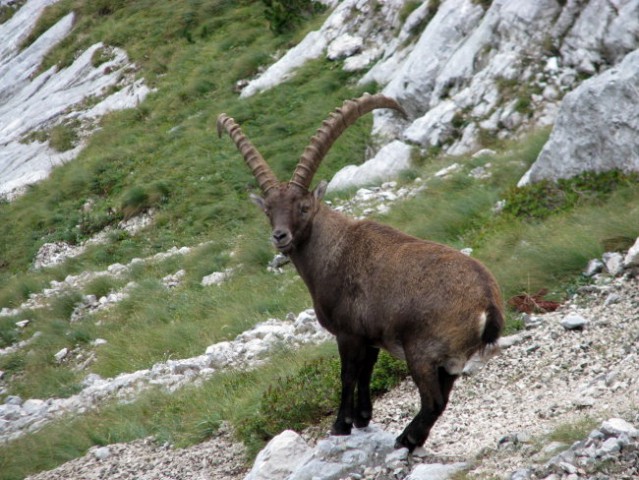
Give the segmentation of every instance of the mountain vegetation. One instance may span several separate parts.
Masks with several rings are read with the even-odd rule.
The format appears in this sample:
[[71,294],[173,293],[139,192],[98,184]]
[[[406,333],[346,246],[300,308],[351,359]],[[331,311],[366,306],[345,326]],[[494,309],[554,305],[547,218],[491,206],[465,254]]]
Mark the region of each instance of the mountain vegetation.
[[[310,296],[290,265],[278,276],[265,269],[273,254],[264,217],[247,199],[257,185],[230,140],[215,136],[215,119],[223,111],[235,118],[281,179],[288,179],[305,145],[325,116],[345,99],[376,91],[376,85],[357,85],[359,75],[343,71],[340,61],[313,60],[280,86],[243,100],[238,97],[239,82],[255,75],[322,22],[323,12],[307,6],[291,25],[274,26],[272,9],[283,3],[248,0],[154,0],[116,1],[62,0],[46,10],[29,42],[71,10],[78,14],[72,34],[49,53],[42,67],[69,64],[76,54],[98,41],[125,49],[153,92],[138,108],[107,115],[78,158],[53,170],[50,178],[32,186],[21,198],[0,203],[0,308],[17,308],[33,294],[70,275],[99,270],[181,246],[194,247],[191,253],[152,264],[140,264],[123,280],[96,279],[81,291],[70,291],[47,306],[0,318],[0,349],[42,332],[28,347],[0,357],[4,388],[0,401],[11,394],[27,398],[65,397],[77,392],[89,372],[108,377],[152,366],[155,362],[200,354],[212,343],[228,340],[258,322],[309,307]],[[547,289],[557,302],[567,298],[584,279],[579,275],[589,260],[610,249],[626,249],[639,233],[639,191],[636,177],[620,173],[583,176],[573,180],[516,188],[516,182],[535,159],[549,135],[545,129],[511,142],[487,139],[497,155],[453,159],[415,148],[412,168],[399,181],[407,184],[418,177],[428,179],[427,188],[415,197],[398,203],[376,219],[420,237],[470,249],[495,273],[506,297]],[[278,431],[322,422],[336,403],[325,401],[336,391],[336,348],[331,344],[294,351],[284,349],[255,371],[221,373],[201,384],[173,392],[150,391],[127,403],[112,402],[95,411],[56,422],[0,446],[0,479],[17,479],[84,454],[89,447],[151,436],[180,445],[198,442],[214,434],[222,421],[230,422],[253,454]],[[344,165],[363,162],[370,141],[371,118],[363,118],[338,140],[315,177],[327,180]],[[80,244],[111,226],[107,243],[90,245],[85,253],[53,268],[33,269],[34,256],[45,242]],[[73,323],[69,318],[81,294],[105,295],[135,281],[131,296],[113,308]],[[53,358],[61,348],[86,349],[98,338],[106,340],[85,370]],[[377,389],[384,392],[407,374],[404,365],[387,357],[376,372]],[[152,211],[153,224],[134,236],[117,228],[118,222]],[[234,277],[219,286],[203,287],[201,277],[232,266]],[[172,290],[163,287],[160,279],[181,269],[186,270],[184,281]],[[447,177],[434,177],[434,173],[458,160],[463,167]],[[487,167],[492,175],[483,181],[468,174],[476,167]],[[75,132],[59,132],[61,148],[74,136]],[[519,329],[518,316],[511,311],[508,330]],[[330,200],[338,202],[354,192],[336,193]],[[31,320],[26,329],[16,329],[16,321]],[[494,209],[498,201],[505,199],[505,209]]]

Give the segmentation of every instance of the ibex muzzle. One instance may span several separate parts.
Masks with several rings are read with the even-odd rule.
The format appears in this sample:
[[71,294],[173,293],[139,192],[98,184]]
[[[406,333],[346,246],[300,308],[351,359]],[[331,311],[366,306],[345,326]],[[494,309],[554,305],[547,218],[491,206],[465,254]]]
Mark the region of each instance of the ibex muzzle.
[[309,190],[312,179],[321,161],[340,134],[360,117],[376,108],[391,108],[403,114],[403,109],[393,100],[384,95],[366,95],[361,98],[347,101],[326,119],[304,151],[290,181],[279,182],[263,158],[246,138],[232,118],[220,114],[217,124],[219,135],[225,129],[231,136],[257,180],[263,196],[252,195],[252,199],[265,212],[271,224],[273,245],[281,252],[288,254],[310,292],[319,322],[336,337],[341,360],[342,389],[339,410],[332,432],[339,435],[350,434],[352,427],[365,428],[372,418],[370,380],[380,347],[405,360],[420,392],[421,410],[397,439],[396,446],[411,450],[424,443],[433,425],[445,408],[453,385],[467,360],[475,353],[496,342],[503,327],[503,307],[499,289],[494,278],[481,263],[447,246],[419,239],[372,221],[356,221],[332,210],[322,203],[327,183],[321,181],[313,191]]

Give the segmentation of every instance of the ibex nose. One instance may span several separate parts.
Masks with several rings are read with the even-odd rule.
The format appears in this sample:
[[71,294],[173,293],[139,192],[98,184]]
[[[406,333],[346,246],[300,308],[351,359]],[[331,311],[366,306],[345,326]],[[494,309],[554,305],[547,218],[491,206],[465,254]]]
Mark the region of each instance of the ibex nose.
[[273,240],[276,245],[286,244],[287,243],[287,239],[289,235],[288,231],[278,229],[273,231],[272,236]]

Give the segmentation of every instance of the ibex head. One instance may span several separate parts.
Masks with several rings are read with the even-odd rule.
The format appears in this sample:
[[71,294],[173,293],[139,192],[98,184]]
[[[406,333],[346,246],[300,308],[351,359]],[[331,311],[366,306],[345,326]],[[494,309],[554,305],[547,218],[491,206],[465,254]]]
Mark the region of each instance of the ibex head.
[[262,196],[251,195],[251,199],[265,212],[271,223],[273,245],[283,253],[288,253],[307,238],[311,231],[313,219],[318,210],[328,184],[324,180],[312,191],[308,191],[313,177],[323,159],[333,144],[342,133],[361,116],[377,108],[392,108],[405,115],[404,111],[396,101],[382,95],[365,94],[358,99],[348,100],[339,108],[332,112],[317,131],[304,151],[290,181],[280,182],[261,155],[245,136],[234,119],[224,114],[219,115],[217,122],[218,135],[222,135],[224,129],[229,133],[255,177],[262,192]]

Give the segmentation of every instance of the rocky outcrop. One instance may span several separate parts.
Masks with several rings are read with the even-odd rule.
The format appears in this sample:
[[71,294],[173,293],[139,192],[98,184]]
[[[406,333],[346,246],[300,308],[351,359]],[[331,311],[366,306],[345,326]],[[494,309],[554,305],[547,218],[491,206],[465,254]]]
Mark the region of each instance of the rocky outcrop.
[[[47,5],[54,4],[57,0],[29,0],[6,22],[0,25],[0,37],[3,41],[0,47],[0,147],[0,195],[10,199],[21,192],[24,186],[46,178],[53,167],[76,157],[83,147],[83,139],[88,136],[101,116],[111,111],[137,106],[149,92],[142,80],[135,80],[134,67],[123,50],[106,46],[100,43],[93,45],[80,55],[70,66],[60,70],[55,66],[42,73],[37,74],[43,58],[52,48],[66,37],[72,29],[74,17],[73,12],[61,19],[26,49],[20,51],[20,44],[32,30],[40,14]],[[78,139],[74,147],[64,151],[54,150],[47,140],[52,128],[63,126],[73,130]],[[91,108],[82,103],[88,96],[98,100]],[[111,87],[118,87],[117,92],[108,94]]]
[[[268,353],[283,345],[293,349],[305,344],[315,344],[327,341],[331,336],[318,323],[313,310],[306,310],[296,316],[292,315],[283,321],[271,319],[261,323],[237,336],[234,340],[219,342],[208,347],[204,354],[195,357],[156,363],[151,368],[121,374],[113,378],[104,379],[95,374],[90,374],[85,378],[80,392],[67,398],[31,399],[23,402],[20,397],[10,395],[0,407],[0,441],[12,440],[29,431],[33,431],[64,415],[81,413],[97,408],[106,401],[114,398],[127,401],[146,390],[159,387],[172,391],[199,380],[203,380],[225,369],[248,370],[264,362]],[[70,353],[67,349],[62,349],[56,358],[59,363],[65,360]]]
[[247,97],[271,88],[291,77],[297,69],[307,61],[326,55],[333,60],[344,60],[344,69],[349,70],[359,70],[365,68],[382,55],[382,47],[393,40],[393,29],[399,28],[399,13],[406,0],[390,0],[377,3],[366,0],[345,0],[341,2],[323,1],[327,5],[336,7],[319,30],[311,32],[297,45],[290,50],[262,74],[248,82],[241,92],[241,97]]
[[616,169],[627,171],[639,171],[639,78],[639,49],[626,56],[619,65],[597,76],[583,82],[578,88],[566,95],[562,103],[552,134],[535,162],[519,183],[519,186],[544,179],[555,180],[561,178],[568,178],[587,171],[599,172]]
[[406,449],[394,450],[395,437],[374,424],[364,429],[355,429],[350,436],[331,436],[318,442],[314,448],[308,445],[300,435],[290,430],[285,431],[273,438],[260,453],[245,480],[337,480],[343,478],[387,478],[378,476],[393,470],[394,478],[406,478],[412,480],[446,480],[456,473],[467,468],[467,464],[460,462],[447,465],[437,464],[419,464],[412,469],[408,468],[408,453]]
[[[371,9],[372,2],[348,0],[337,5],[320,30],[313,32],[261,75],[251,81],[241,95],[245,97],[274,86],[292,76],[296,68],[309,59],[325,55],[330,59],[343,61],[343,68],[350,71],[369,68],[359,81],[363,84],[374,82],[383,87],[382,92],[398,100],[410,114],[410,121],[403,123],[386,111],[375,111],[373,133],[389,142],[398,139],[424,148],[437,147],[447,154],[462,155],[478,149],[486,138],[509,138],[526,129],[553,124],[563,96],[579,85],[582,78],[597,75],[619,62],[639,45],[639,0],[611,2],[603,0],[574,0],[563,2],[552,0],[496,0],[484,7],[485,2],[466,0],[425,1],[407,16],[408,2],[400,0],[381,3],[379,9]],[[365,174],[361,182],[351,166],[336,179],[334,189],[348,175],[360,186],[371,181]],[[395,172],[406,167],[390,162]]]
[[343,190],[350,187],[354,187],[369,184],[377,184],[396,178],[400,172],[404,171],[410,167],[411,152],[411,147],[405,143],[397,140],[386,145],[371,159],[359,166],[351,165],[344,168],[338,172],[329,183],[327,189],[329,192]]

